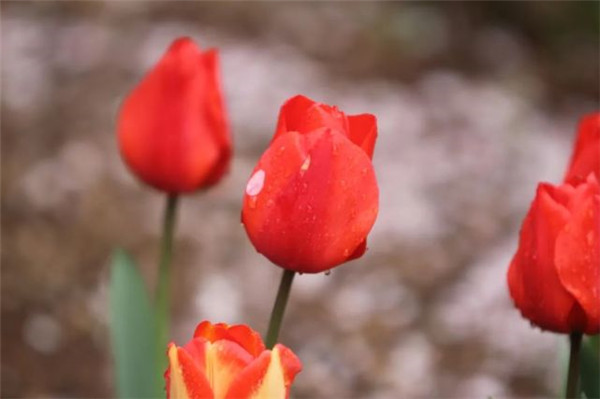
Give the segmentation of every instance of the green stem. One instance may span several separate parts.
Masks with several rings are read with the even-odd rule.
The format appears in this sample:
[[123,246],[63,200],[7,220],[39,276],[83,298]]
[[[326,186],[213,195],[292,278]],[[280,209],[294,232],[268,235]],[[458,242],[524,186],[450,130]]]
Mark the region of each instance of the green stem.
[[265,342],[267,349],[272,349],[277,341],[282,322],[283,317],[289,296],[295,272],[289,270],[285,270],[282,276],[275,302],[271,315]]
[[570,334],[570,352],[568,373],[566,394],[565,398],[579,398],[579,394],[578,390],[579,386],[579,367],[580,361],[579,357],[583,333],[575,332]]
[[170,308],[170,281],[171,279],[170,266],[172,255],[173,239],[176,216],[177,202],[178,198],[176,194],[168,194],[164,214],[161,242],[161,248],[155,302],[155,311],[157,327],[157,343],[158,365],[161,376],[167,366],[167,358],[165,354],[167,349],[167,343],[169,334]]

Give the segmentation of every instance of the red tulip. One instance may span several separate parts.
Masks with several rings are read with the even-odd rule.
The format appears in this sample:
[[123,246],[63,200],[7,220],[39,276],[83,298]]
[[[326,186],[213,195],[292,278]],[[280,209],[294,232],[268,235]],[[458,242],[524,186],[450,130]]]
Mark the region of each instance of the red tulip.
[[275,136],[256,166],[246,187],[242,215],[242,222],[255,248],[274,263],[284,268],[300,272],[315,273],[327,270],[349,260],[359,257],[365,252],[367,235],[373,226],[378,212],[378,188],[371,160],[377,133],[375,116],[368,114],[348,116],[334,107],[317,103],[303,96],[296,96],[287,101],[281,109]]
[[563,333],[580,332],[594,335],[600,331],[600,187],[595,174],[590,174],[586,180],[577,186],[566,184],[555,186],[545,183],[539,184],[535,198],[521,228],[519,247],[511,263],[508,273],[508,282],[510,293],[516,306],[526,318],[543,329]]
[[193,339],[183,347],[178,347],[172,343],[168,347],[169,367],[165,374],[167,395],[168,399],[286,399],[289,395],[289,390],[296,374],[301,371],[301,363],[291,350],[278,343],[272,350],[266,350],[260,336],[246,325],[212,324],[206,320],[197,326]]
[[565,177],[565,181],[572,184],[577,184],[585,180],[589,173],[595,173],[597,178],[600,178],[600,112],[585,115],[580,122],[574,149],[570,164]]
[[215,184],[227,170],[231,154],[231,142],[226,121],[218,74],[218,59],[216,50],[201,52],[190,38],[181,38],[174,41],[160,61],[133,90],[125,100],[121,108],[118,123],[118,137],[122,156],[132,171],[143,181],[158,189],[171,193],[189,192]]

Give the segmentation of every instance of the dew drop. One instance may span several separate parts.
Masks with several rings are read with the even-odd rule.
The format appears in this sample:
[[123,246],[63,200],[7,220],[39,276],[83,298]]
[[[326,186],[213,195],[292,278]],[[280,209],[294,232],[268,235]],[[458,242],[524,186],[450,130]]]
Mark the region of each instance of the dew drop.
[[310,167],[311,159],[310,155],[308,155],[304,161],[300,169],[303,173],[304,172]]
[[325,276],[327,276],[331,275],[331,270],[327,270],[324,272]]
[[262,189],[264,184],[265,174],[264,170],[260,169],[252,175],[247,184],[246,189],[246,194],[250,196],[255,196],[260,193]]
[[344,248],[343,255],[346,257],[350,255],[350,251],[347,247],[345,250]]

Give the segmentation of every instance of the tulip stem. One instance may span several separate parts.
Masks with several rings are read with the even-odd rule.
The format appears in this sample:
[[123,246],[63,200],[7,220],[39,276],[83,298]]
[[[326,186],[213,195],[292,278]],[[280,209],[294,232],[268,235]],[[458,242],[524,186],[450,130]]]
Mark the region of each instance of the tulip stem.
[[574,332],[570,334],[570,352],[568,372],[566,394],[565,398],[579,398],[579,375],[580,351],[583,333],[578,332]]
[[272,349],[277,342],[278,337],[282,322],[283,317],[289,296],[292,284],[296,272],[289,270],[285,270],[282,276],[278,291],[271,315],[265,342],[267,349]]
[[173,239],[178,198],[176,194],[168,194],[164,214],[159,266],[155,302],[155,306],[157,329],[157,339],[158,365],[161,376],[167,366],[167,359],[166,354],[170,320],[170,281],[171,279],[170,266],[172,255]]

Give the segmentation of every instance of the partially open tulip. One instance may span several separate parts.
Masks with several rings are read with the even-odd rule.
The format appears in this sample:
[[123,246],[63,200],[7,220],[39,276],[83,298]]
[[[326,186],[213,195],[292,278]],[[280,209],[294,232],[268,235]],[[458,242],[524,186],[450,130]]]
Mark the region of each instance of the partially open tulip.
[[118,136],[121,153],[128,166],[141,180],[158,189],[171,193],[190,192],[216,183],[227,170],[231,154],[231,142],[228,130],[219,80],[218,58],[216,50],[201,51],[190,38],[181,38],[174,41],[158,63],[131,92],[122,104],[118,121]]
[[577,184],[586,180],[587,176],[591,173],[595,173],[597,178],[600,178],[600,112],[595,112],[587,115],[582,118],[579,125],[573,153],[565,178],[565,181],[573,184]]
[[515,304],[523,316],[542,329],[563,333],[575,332],[593,334],[600,333],[600,188],[597,177],[593,174],[589,174],[586,180],[575,186],[568,184],[556,186],[545,183],[539,184],[535,198],[521,228],[519,247],[511,263],[508,274],[508,283],[510,292]]
[[334,107],[317,103],[303,96],[296,96],[287,101],[281,109],[275,136],[257,164],[246,186],[242,215],[242,221],[251,241],[257,250],[277,265],[296,272],[315,273],[324,271],[360,256],[365,252],[367,235],[374,224],[378,211],[378,188],[371,160],[377,135],[376,118],[369,114],[348,116]]
[[302,368],[300,361],[291,350],[278,343],[272,350],[266,350],[260,336],[246,325],[212,324],[206,320],[197,326],[193,339],[182,348],[170,343],[168,350],[169,368],[165,374],[167,398],[174,399],[284,399],[288,397],[290,388],[295,376]]

